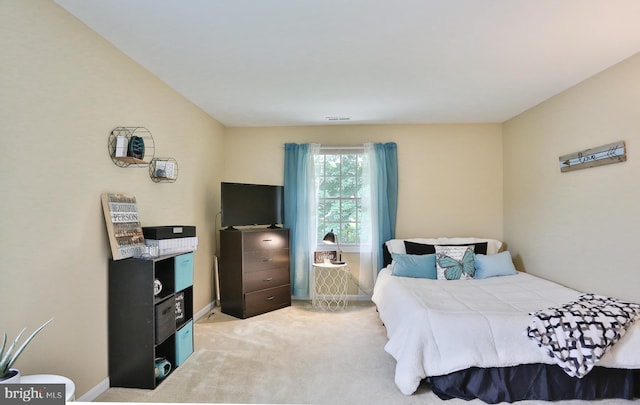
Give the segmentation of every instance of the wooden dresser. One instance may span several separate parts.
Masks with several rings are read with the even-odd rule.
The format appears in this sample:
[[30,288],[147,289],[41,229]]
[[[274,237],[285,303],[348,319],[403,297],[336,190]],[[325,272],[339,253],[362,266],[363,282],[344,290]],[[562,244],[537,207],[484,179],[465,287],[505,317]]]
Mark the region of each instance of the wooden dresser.
[[219,272],[221,309],[223,313],[242,319],[291,305],[290,266],[289,249],[289,229],[262,229],[220,230],[220,263]]

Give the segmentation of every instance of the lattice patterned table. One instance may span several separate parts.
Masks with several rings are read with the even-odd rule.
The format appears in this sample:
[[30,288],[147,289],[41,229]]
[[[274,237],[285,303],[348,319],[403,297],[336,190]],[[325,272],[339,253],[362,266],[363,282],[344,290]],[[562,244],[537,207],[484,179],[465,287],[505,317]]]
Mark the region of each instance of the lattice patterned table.
[[346,308],[347,304],[347,295],[350,276],[350,269],[346,263],[340,264],[313,263],[313,280],[314,284],[312,302],[312,306],[317,309],[333,311]]

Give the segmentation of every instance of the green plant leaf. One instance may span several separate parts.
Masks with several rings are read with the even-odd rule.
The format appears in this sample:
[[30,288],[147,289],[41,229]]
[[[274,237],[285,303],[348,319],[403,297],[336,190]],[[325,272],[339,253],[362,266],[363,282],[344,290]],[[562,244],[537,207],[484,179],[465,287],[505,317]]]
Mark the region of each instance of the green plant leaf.
[[25,332],[26,328],[23,328],[11,345],[10,345],[0,363],[3,366],[0,370],[2,372],[2,376],[5,376],[8,371],[13,363],[11,360],[11,357],[14,349],[22,335]]
[[[53,317],[43,324],[32,333],[27,338],[13,354],[13,352],[23,334],[27,330],[25,328],[21,331],[6,352],[0,361],[0,378],[4,377],[23,351],[35,336],[48,324],[53,320]],[[0,355],[3,353],[6,343],[7,336],[5,331],[2,347],[0,351]]]
[[3,338],[3,341],[2,346],[0,349],[0,359],[1,357],[0,364],[0,378],[5,375],[6,365],[8,362],[8,356],[5,356],[4,353],[5,345],[6,347],[7,335],[5,331]]
[[[48,324],[54,319],[52,318],[51,318],[32,333],[19,348],[14,355],[9,363],[9,369],[12,365],[17,359],[22,352],[35,336]],[[17,338],[16,341],[17,343]]]

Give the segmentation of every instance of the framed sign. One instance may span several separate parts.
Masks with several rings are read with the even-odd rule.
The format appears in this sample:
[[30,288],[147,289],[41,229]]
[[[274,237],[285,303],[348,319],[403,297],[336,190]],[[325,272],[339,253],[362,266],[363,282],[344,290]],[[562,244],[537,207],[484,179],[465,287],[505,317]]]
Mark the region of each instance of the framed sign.
[[146,247],[138,212],[136,200],[135,196],[123,193],[103,193],[101,197],[104,215],[112,253],[113,260],[117,260],[132,257],[136,257],[142,255],[145,251]]
[[565,155],[559,157],[560,168],[561,172],[566,172],[581,169],[622,162],[626,161],[626,148],[624,140],[608,144]]
[[337,252],[335,251],[318,251],[314,252],[314,263],[323,263],[325,259],[329,259],[332,262],[337,260]]

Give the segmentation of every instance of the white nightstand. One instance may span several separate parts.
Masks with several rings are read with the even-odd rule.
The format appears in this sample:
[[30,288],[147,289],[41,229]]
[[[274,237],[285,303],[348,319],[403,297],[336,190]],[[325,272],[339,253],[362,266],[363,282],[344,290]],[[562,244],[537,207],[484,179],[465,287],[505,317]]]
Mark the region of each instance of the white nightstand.
[[29,375],[21,376],[20,383],[29,384],[65,384],[66,402],[75,401],[75,385],[72,380],[66,377],[58,375],[48,374],[39,374],[37,375]]
[[323,263],[313,263],[313,287],[312,306],[317,309],[328,310],[333,311],[346,308],[347,304],[347,295],[350,276],[350,269],[346,263],[341,264]]

